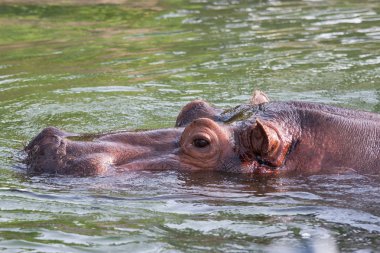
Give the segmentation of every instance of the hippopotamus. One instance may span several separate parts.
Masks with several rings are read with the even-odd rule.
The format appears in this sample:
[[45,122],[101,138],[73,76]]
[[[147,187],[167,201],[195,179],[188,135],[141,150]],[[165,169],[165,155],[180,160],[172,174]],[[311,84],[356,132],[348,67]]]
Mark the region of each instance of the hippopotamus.
[[83,135],[66,132],[53,127],[44,128],[25,148],[27,171],[34,174],[45,173],[84,176],[104,174],[112,172],[123,172],[139,170],[159,170],[216,171],[240,173],[249,173],[255,175],[307,175],[319,173],[339,173],[350,171],[368,174],[380,174],[380,114],[343,108],[317,103],[290,101],[270,101],[263,92],[255,91],[249,103],[225,110],[219,109],[202,100],[195,100],[184,106],[180,112],[173,128],[142,131],[125,131],[94,135]]

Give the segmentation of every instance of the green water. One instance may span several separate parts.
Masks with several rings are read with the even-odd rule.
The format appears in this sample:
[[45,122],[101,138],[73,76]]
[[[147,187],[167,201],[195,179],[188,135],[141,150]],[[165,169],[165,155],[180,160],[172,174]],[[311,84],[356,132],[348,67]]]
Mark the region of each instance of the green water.
[[23,165],[18,162],[23,145],[44,127],[51,125],[73,132],[93,133],[132,129],[162,128],[172,126],[180,108],[192,99],[203,98],[220,107],[229,108],[247,101],[254,88],[262,89],[274,100],[299,100],[320,102],[376,112],[380,112],[380,4],[378,0],[286,1],[190,0],[186,1],[169,0],[136,2],[116,5],[44,4],[0,4],[0,190],[0,251],[6,252],[306,252],[316,248],[329,252],[380,252],[380,194],[379,179],[360,176],[315,176],[304,178],[283,178],[259,181],[238,175],[167,172],[133,172],[114,177],[77,178],[40,176],[29,177],[23,173]]

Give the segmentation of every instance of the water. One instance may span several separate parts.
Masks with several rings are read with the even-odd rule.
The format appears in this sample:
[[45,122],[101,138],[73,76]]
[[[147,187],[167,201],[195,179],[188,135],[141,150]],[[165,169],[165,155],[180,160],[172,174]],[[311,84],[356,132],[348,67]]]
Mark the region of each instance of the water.
[[71,1],[54,1],[55,5],[43,4],[24,5],[22,1],[0,1],[0,145],[0,250],[6,252],[103,252],[108,251],[141,252],[314,252],[380,252],[380,179],[356,175],[313,176],[304,178],[255,179],[244,176],[217,173],[133,172],[114,177],[98,177],[82,178],[41,176],[27,177],[20,162],[22,146],[44,127],[52,125],[77,133],[94,133],[130,129],[147,129],[173,126],[178,112],[185,103],[197,98],[203,98],[218,106],[228,108],[247,101],[253,88],[263,89],[274,100],[300,100],[321,102],[380,113],[380,6],[377,0],[291,1],[255,1],[167,0],[138,3],[134,1],[112,1],[115,5],[76,4]]

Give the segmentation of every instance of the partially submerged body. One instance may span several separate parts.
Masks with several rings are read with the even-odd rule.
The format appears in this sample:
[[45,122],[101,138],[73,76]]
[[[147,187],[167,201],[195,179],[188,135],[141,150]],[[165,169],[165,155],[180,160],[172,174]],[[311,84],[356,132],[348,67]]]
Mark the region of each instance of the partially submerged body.
[[135,132],[123,132],[94,136],[90,139],[62,131],[52,127],[45,129],[31,141],[25,149],[27,155],[26,162],[29,172],[80,175],[93,175],[105,173],[109,171],[148,170],[212,170],[242,173],[267,174],[297,174],[336,173],[352,170],[367,174],[380,174],[380,115],[372,113],[340,108],[321,104],[298,102],[269,102],[264,93],[255,92],[250,103],[226,111],[214,108],[204,101],[196,100],[186,105],[179,114],[174,128]]

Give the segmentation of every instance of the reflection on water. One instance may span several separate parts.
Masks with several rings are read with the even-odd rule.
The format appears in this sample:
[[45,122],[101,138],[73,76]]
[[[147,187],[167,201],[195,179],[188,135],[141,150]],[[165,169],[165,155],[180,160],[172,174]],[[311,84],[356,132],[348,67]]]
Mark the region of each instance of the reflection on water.
[[[370,249],[378,245],[378,234],[380,230],[378,200],[370,198],[369,193],[379,194],[380,189],[377,182],[364,177],[350,176],[316,176],[307,178],[258,180],[236,175],[209,173],[192,173],[162,172],[158,173],[142,172],[132,172],[114,177],[81,178],[49,177],[19,178],[18,189],[13,186],[3,187],[0,192],[4,207],[2,211],[2,230],[5,235],[12,231],[18,233],[18,239],[40,243],[46,243],[45,248],[52,250],[57,249],[56,243],[65,247],[94,248],[105,251],[109,247],[135,249],[161,248],[167,250],[174,249],[186,251],[212,248],[225,251],[249,249],[255,249],[259,251],[278,252],[282,249],[291,252],[308,252],[314,248],[321,249],[328,246],[331,253],[338,247],[343,251],[351,250],[357,247]],[[25,203],[28,203],[29,213],[25,209]]]
[[23,145],[42,128],[51,125],[73,132],[91,133],[77,138],[89,140],[97,133],[130,129],[147,129],[173,126],[178,112],[185,103],[201,97],[220,107],[232,109],[224,117],[237,113],[244,118],[249,112],[235,106],[248,101],[253,87],[266,91],[272,100],[300,100],[321,102],[371,111],[380,112],[380,54],[379,5],[377,0],[353,1],[215,1],[211,0],[167,1],[111,1],[116,4],[97,5],[98,1],[60,1],[46,6],[46,1],[25,5],[25,1],[0,1],[0,124],[2,131],[0,138],[0,248],[4,251],[74,252],[92,251],[197,252],[201,251],[308,252],[377,252],[380,247],[379,179],[356,175],[315,176],[304,178],[274,178],[260,179],[220,173],[134,172],[104,177],[79,178],[47,176],[27,178],[17,161]]

